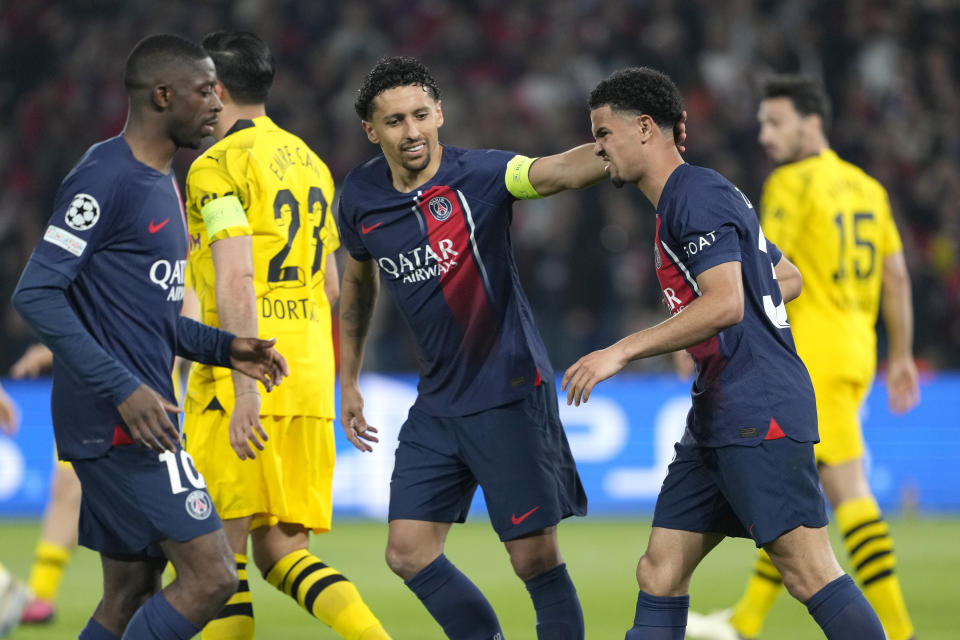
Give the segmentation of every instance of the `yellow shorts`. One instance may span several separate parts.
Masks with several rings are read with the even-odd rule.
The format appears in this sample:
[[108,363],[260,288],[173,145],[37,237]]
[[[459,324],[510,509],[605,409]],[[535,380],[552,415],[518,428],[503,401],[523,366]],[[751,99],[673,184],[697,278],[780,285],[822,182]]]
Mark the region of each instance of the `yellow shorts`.
[[217,409],[198,413],[187,413],[184,420],[185,446],[206,481],[208,490],[222,520],[253,516],[251,530],[263,526],[271,526],[281,522],[299,524],[318,533],[329,531],[332,517],[332,480],[335,457],[333,421],[327,418],[292,416],[261,416],[261,423],[269,438],[263,451],[256,451],[256,460],[240,460],[229,443],[228,414]]
[[859,412],[870,385],[834,379],[818,383],[814,378],[820,440],[814,447],[814,451],[817,463],[832,466],[862,458],[864,454],[864,447]]

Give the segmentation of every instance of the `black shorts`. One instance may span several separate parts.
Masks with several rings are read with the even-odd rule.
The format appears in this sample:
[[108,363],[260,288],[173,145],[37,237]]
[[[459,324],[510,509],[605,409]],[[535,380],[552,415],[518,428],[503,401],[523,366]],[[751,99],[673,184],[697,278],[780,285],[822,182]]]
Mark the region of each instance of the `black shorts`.
[[222,526],[206,487],[203,477],[196,470],[188,453],[178,448],[177,452],[160,454],[134,445],[112,447],[104,457],[72,461],[83,490],[79,527],[79,541],[83,546],[108,554],[147,557],[164,557],[157,542],[168,539],[183,542],[216,530]]
[[757,446],[728,446],[715,448],[677,444],[675,458],[671,463],[656,503],[653,526],[687,531],[720,533],[728,536],[752,538],[758,547],[799,526],[818,528],[827,525],[825,505],[819,486],[819,478],[813,455],[813,444],[797,442],[786,437],[763,441]]
[[483,490],[491,522],[501,540],[511,540],[556,524],[570,515],[586,515],[587,501],[558,413],[556,390],[552,384],[536,386],[524,399],[468,416],[451,418],[429,416],[413,408],[400,432],[391,484],[389,520],[408,519],[435,522],[464,522],[478,484]]

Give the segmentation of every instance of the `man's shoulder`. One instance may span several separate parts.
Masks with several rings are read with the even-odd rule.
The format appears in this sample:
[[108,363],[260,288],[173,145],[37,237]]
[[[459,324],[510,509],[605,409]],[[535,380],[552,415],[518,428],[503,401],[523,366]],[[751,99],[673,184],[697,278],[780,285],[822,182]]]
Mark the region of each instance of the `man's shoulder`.
[[[679,166],[670,177],[660,200],[666,200],[667,209],[671,209],[675,212],[682,211],[695,211],[707,208],[714,208],[718,204],[717,195],[721,193],[728,194],[740,193],[734,184],[715,170],[685,163]],[[737,197],[747,201],[741,194]]]
[[115,198],[122,198],[125,193],[143,193],[150,188],[165,175],[139,162],[134,158],[122,136],[116,136],[91,146],[63,180],[58,195],[58,201],[65,198],[71,199],[79,195],[87,195],[96,199],[101,210],[110,209],[109,205]]
[[835,165],[839,170],[836,172],[839,173],[846,179],[859,184],[862,190],[886,197],[886,190],[879,181],[857,165],[835,155],[836,160]]
[[362,189],[366,186],[382,186],[387,184],[389,169],[387,165],[386,159],[382,154],[378,154],[357,166],[348,173],[344,180],[343,187],[343,194],[346,195],[349,190]]
[[444,145],[444,152],[445,160],[466,167],[489,167],[505,171],[510,160],[521,154],[511,151],[496,149],[473,149],[448,146]]

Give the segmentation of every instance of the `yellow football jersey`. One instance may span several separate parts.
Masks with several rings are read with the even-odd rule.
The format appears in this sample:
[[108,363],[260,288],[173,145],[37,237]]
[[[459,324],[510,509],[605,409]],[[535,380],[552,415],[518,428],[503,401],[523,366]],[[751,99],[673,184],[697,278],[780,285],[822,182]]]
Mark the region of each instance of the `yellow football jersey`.
[[775,243],[796,266],[803,276],[802,294],[786,307],[799,354],[814,378],[834,378],[866,383],[872,379],[876,366],[876,323],[880,300],[884,258],[903,249],[892,215],[886,191],[878,182],[828,149],[815,156],[782,166],[772,173],[765,184],[761,204],[761,221],[764,235]]
[[[301,139],[282,129],[266,117],[239,121],[225,137],[202,154],[191,166],[187,180],[186,200],[191,252],[188,259],[191,282],[199,298],[201,322],[220,327],[216,303],[211,243],[223,238],[251,235],[259,337],[277,337],[277,348],[289,363],[290,375],[272,393],[262,393],[261,413],[265,415],[299,415],[333,418],[335,365],[331,331],[331,309],[323,288],[327,257],[341,244],[331,209],[334,187],[328,167]],[[196,363],[191,369],[184,408],[189,412],[204,411],[215,398],[228,413],[235,402],[230,370]]]

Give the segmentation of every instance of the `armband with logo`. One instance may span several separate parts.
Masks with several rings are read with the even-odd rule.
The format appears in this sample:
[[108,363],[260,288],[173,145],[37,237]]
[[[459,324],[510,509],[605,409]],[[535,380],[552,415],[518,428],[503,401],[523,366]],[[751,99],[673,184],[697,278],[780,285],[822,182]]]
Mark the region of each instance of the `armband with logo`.
[[505,181],[507,189],[512,195],[519,199],[538,199],[543,197],[536,190],[531,183],[529,177],[529,172],[530,168],[537,159],[519,155],[511,159],[507,165],[505,176]]
[[246,213],[238,197],[233,195],[213,199],[203,206],[200,213],[204,221],[209,239],[213,241],[220,232],[232,227],[249,227]]

